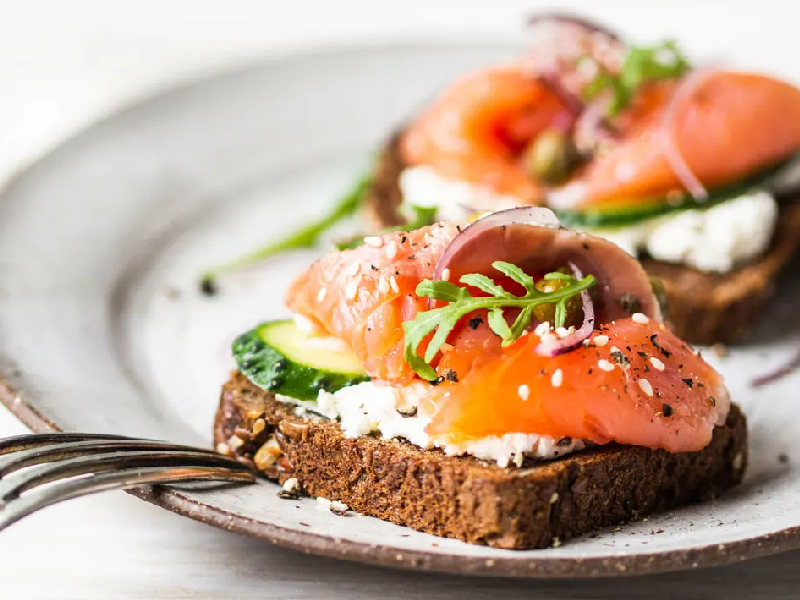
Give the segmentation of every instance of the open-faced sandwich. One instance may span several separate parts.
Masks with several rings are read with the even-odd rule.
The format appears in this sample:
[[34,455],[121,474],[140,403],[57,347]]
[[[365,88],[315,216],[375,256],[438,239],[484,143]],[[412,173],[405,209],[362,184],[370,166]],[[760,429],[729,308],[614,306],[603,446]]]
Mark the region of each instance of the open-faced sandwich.
[[800,90],[772,77],[715,67],[693,68],[672,41],[649,47],[630,45],[605,28],[564,16],[542,16],[530,22],[530,46],[517,60],[461,76],[390,139],[372,176],[366,201],[375,229],[401,224],[414,214],[453,219],[523,204],[552,207],[565,225],[607,238],[642,260],[646,273],[663,284],[673,331],[693,343],[736,342],[748,328],[774,285],[776,276],[800,243],[800,206],[787,199],[796,181],[796,161],[800,144]]
[[359,247],[327,254],[298,276],[285,297],[295,319],[264,323],[234,341],[233,352],[239,368],[223,387],[214,432],[218,450],[234,455],[284,484],[284,497],[303,492],[332,501],[331,509],[357,511],[425,532],[503,548],[541,548],[610,524],[717,495],[741,480],[746,460],[746,425],[718,373],[663,324],[659,303],[639,262],[616,245],[596,236],[564,229],[549,209],[529,207],[499,211],[466,225],[446,221],[413,230],[365,238]]

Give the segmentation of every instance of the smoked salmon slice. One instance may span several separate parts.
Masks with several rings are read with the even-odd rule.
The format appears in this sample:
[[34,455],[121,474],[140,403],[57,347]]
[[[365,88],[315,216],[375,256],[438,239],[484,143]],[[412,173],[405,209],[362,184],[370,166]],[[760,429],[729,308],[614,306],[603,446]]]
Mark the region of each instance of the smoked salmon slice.
[[[612,145],[572,182],[581,186],[570,207],[635,205],[644,200],[664,199],[671,191],[683,191],[682,184],[667,156],[669,143],[675,146],[696,178],[705,186],[712,187],[733,183],[786,159],[800,148],[800,91],[790,84],[758,74],[718,71],[700,76],[685,96],[672,98],[680,84],[660,85],[658,94],[651,93],[646,108],[634,106],[627,120],[627,130],[620,141]],[[671,102],[675,102],[672,119],[667,119],[665,113]]]
[[[469,334],[466,344],[455,343],[454,348],[442,360],[439,369],[456,373],[430,391],[419,407],[419,415],[432,418],[426,432],[443,443],[460,445],[471,440],[514,432],[587,440],[600,444],[611,442],[665,449],[672,452],[700,450],[709,443],[714,425],[723,423],[729,409],[729,397],[720,375],[686,344],[654,320],[624,319],[601,326],[592,337],[595,342],[552,358],[539,356],[533,350],[540,340],[536,334],[529,334],[501,352],[498,344],[490,342],[491,332]],[[489,351],[476,355],[476,347]]]
[[[492,274],[491,265],[499,257],[536,278],[566,265],[597,278],[592,294],[581,292],[583,326],[560,332],[545,322],[531,322],[519,338],[505,345],[489,326],[486,310],[468,311],[448,334],[446,344],[437,347],[433,378],[418,407],[419,416],[428,420],[426,432],[438,445],[460,445],[471,440],[514,433],[578,439],[600,444],[614,442],[660,448],[675,452],[699,450],[709,442],[715,425],[723,423],[729,408],[729,398],[722,377],[695,352],[660,323],[660,311],[642,266],[622,249],[600,238],[553,226],[554,215],[545,209],[525,207],[495,213],[464,227],[445,221],[410,232],[396,232],[366,239],[360,248],[327,254],[298,277],[286,295],[289,308],[313,322],[323,333],[343,340],[362,361],[370,377],[398,388],[424,382],[407,363],[403,324],[432,308],[428,298],[416,295],[418,283],[436,278],[451,287],[466,273]],[[580,333],[581,337],[556,349],[542,350],[545,337],[566,339]],[[549,212],[545,220],[538,213]]]
[[378,379],[408,382],[416,377],[404,359],[402,323],[428,307],[427,299],[417,297],[414,292],[419,282],[432,277],[439,258],[460,229],[456,224],[443,222],[409,232],[397,232],[369,238],[359,248],[328,254],[315,263],[295,280],[286,295],[286,304],[292,311],[309,319],[323,332],[343,340],[363,362],[368,375]]
[[[445,179],[475,183],[501,194],[515,196],[521,205],[547,202],[555,208],[570,209],[604,206],[615,208],[647,202],[666,202],[676,193],[697,193],[693,187],[716,187],[734,183],[782,162],[800,149],[800,90],[786,82],[760,74],[720,70],[695,70],[678,77],[641,83],[629,104],[617,115],[605,116],[600,107],[576,109],[582,103],[579,94],[569,103],[545,83],[547,74],[532,72],[531,61],[521,60],[463,76],[451,84],[405,132],[401,141],[401,155],[409,165],[427,165]],[[585,122],[596,132],[603,130],[602,139],[591,149],[582,151],[570,182],[548,187],[525,167],[524,151],[542,132],[555,130],[571,134],[580,147]]]
[[467,75],[457,80],[406,132],[401,141],[403,157],[410,164],[423,164],[431,166],[443,177],[484,185],[500,193],[515,196],[527,204],[543,198],[543,188],[529,177],[519,165],[516,156],[524,147],[527,141],[555,122],[566,117],[567,111],[559,99],[537,80],[515,68],[504,67]]

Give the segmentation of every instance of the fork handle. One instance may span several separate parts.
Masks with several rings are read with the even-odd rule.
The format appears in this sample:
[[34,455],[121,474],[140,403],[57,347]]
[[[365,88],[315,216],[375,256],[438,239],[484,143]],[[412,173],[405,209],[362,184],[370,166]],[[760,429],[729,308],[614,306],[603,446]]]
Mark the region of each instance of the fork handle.
[[143,485],[180,483],[204,481],[249,482],[255,481],[255,475],[248,471],[234,471],[225,467],[174,466],[172,467],[149,467],[127,472],[106,472],[79,479],[66,480],[50,486],[36,489],[6,504],[0,502],[0,531],[21,519],[41,509],[70,499],[116,489],[126,489]]

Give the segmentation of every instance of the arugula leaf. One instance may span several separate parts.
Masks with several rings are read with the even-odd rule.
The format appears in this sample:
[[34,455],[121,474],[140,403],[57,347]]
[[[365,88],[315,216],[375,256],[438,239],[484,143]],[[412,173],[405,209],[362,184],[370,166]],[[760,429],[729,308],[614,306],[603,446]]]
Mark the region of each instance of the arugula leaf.
[[202,285],[212,284],[217,277],[249,266],[277,254],[290,249],[312,248],[318,243],[321,236],[334,225],[355,213],[364,198],[371,179],[370,174],[362,177],[348,193],[340,199],[328,214],[281,239],[270,242],[264,246],[226,263],[214,267],[206,271],[202,277]]
[[523,272],[520,268],[513,264],[500,261],[496,261],[493,265],[495,269],[521,285],[529,292],[535,289],[535,283],[532,277]]
[[511,340],[513,334],[505,319],[502,308],[497,307],[489,310],[487,321],[489,326],[495,334],[506,342],[506,341]]
[[468,274],[461,277],[460,281],[469,286],[475,287],[488,294],[498,297],[512,297],[505,289],[495,283],[493,280],[486,276],[481,274]]
[[629,46],[619,74],[615,75],[601,69],[584,90],[584,97],[590,101],[606,90],[610,91],[611,101],[608,111],[608,116],[614,116],[629,105],[638,89],[645,83],[656,80],[680,77],[692,67],[678,48],[674,40],[668,40],[654,46]]
[[[594,285],[597,280],[590,274],[580,280],[563,273],[548,273],[544,279],[561,279],[567,284],[552,291],[542,291],[536,288],[535,282],[516,265],[496,260],[492,265],[495,269],[523,285],[526,291],[524,295],[517,296],[507,291],[487,276],[479,274],[468,274],[459,278],[464,287],[448,281],[423,280],[417,287],[416,296],[432,298],[449,304],[419,313],[414,319],[404,322],[405,343],[404,354],[406,362],[423,378],[431,381],[437,379],[437,373],[430,364],[457,324],[463,317],[477,310],[488,310],[488,326],[503,340],[503,345],[509,345],[519,338],[531,322],[534,309],[541,304],[551,303],[556,305],[556,326],[563,326],[566,316],[566,304],[569,299]],[[521,308],[520,313],[510,328],[503,313],[504,308]],[[418,347],[435,330],[434,334],[427,346],[423,358],[417,353]],[[474,297],[466,286],[476,287],[491,295],[488,297]]]

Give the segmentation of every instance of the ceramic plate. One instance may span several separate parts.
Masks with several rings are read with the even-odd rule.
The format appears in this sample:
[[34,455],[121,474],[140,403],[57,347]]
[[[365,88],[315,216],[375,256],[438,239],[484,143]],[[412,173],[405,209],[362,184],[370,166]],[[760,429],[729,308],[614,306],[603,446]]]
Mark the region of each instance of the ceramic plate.
[[[2,399],[31,429],[114,432],[207,445],[220,384],[233,366],[228,352],[232,337],[260,320],[285,315],[281,294],[294,274],[317,255],[312,251],[287,254],[254,270],[224,279],[218,297],[199,295],[196,278],[204,268],[245,251],[317,214],[361,174],[382,137],[458,72],[511,55],[510,47],[451,44],[352,48],[296,57],[205,80],[129,109],[68,142],[11,183],[0,200],[0,368],[6,381]],[[757,392],[749,386],[750,377],[791,353],[792,286],[788,280],[766,320],[781,327],[761,327],[748,346],[723,359],[709,355],[727,377],[735,399],[744,407],[750,422],[752,458],[746,482],[719,501],[675,511],[546,550],[504,551],[429,536],[367,517],[337,517],[308,500],[289,502],[278,499],[272,482],[212,493],[173,490],[136,492],[169,510],[221,527],[313,553],[367,562],[441,571],[524,576],[573,576],[651,572],[731,562],[800,545],[800,472],[793,467],[800,431],[797,397],[800,377],[792,376]]]

